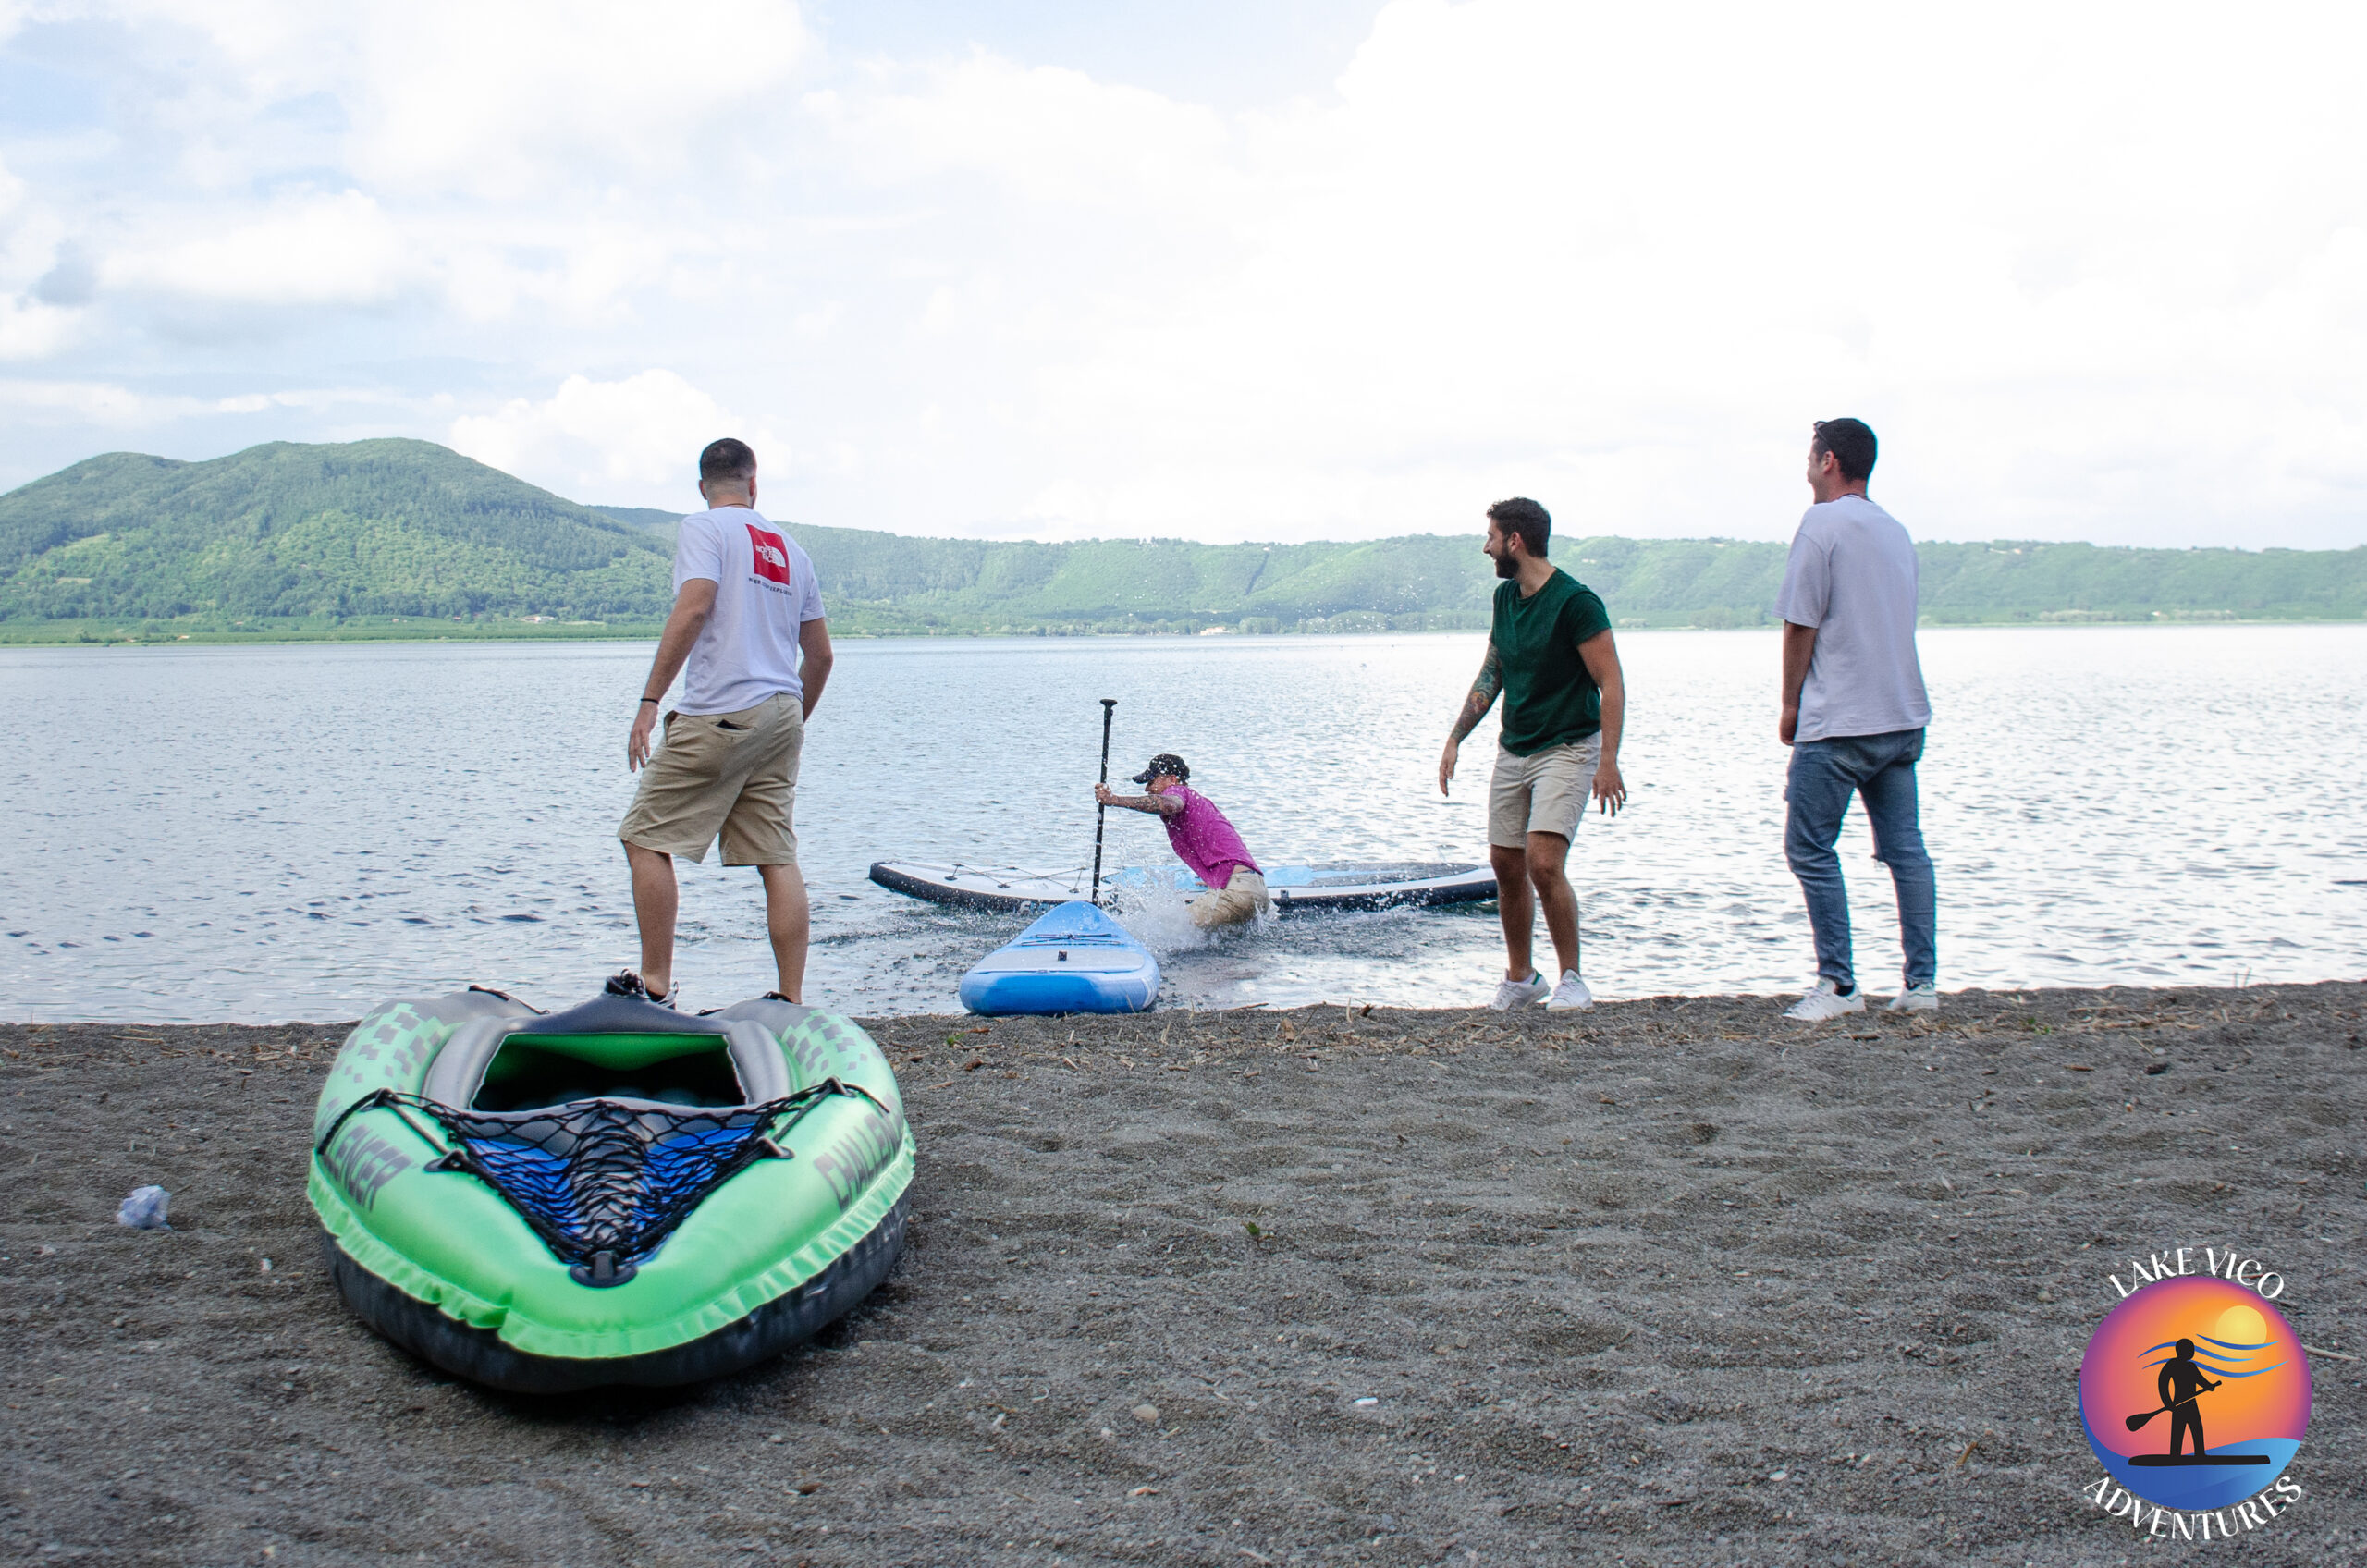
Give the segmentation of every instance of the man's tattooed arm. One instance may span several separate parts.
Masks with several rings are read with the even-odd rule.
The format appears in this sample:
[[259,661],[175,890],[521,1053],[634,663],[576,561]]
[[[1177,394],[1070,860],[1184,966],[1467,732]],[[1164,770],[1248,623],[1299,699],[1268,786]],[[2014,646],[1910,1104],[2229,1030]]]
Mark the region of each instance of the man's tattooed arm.
[[1458,743],[1470,733],[1490,708],[1503,686],[1499,653],[1490,640],[1480,673],[1470,689],[1452,733],[1452,739]]
[[1178,815],[1184,809],[1183,802],[1172,795],[1159,795],[1122,796],[1109,790],[1107,786],[1097,786],[1097,797],[1102,804],[1138,811],[1166,818]]
[[1440,759],[1439,782],[1442,795],[1448,793],[1457,765],[1460,743],[1487,714],[1503,686],[1500,655],[1491,639],[1478,676],[1470,689]]

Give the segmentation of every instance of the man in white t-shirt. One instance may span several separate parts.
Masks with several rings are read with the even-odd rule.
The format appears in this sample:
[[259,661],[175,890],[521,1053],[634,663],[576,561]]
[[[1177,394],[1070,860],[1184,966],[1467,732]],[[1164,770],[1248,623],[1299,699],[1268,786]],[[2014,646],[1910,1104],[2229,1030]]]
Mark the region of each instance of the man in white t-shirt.
[[[725,865],[754,865],[762,878],[781,999],[801,1002],[811,915],[797,860],[791,814],[804,722],[817,704],[834,659],[814,569],[803,549],[756,511],[756,459],[747,445],[727,437],[701,454],[699,489],[709,508],[681,522],[673,569],[674,600],[628,739],[628,767],[642,772],[638,790],[619,831],[630,864],[642,963],[607,982],[609,993],[676,1004],[680,994],[671,969],[679,895],[672,857],[702,861],[719,835]],[[680,673],[684,680],[675,709],[664,714],[665,741],[653,757],[651,744],[664,695]]]
[[1937,1009],[1935,876],[1920,833],[1916,770],[1931,716],[1915,644],[1919,570],[1913,543],[1903,527],[1866,495],[1878,447],[1873,432],[1858,419],[1818,422],[1807,471],[1814,499],[1793,542],[1776,607],[1784,623],[1780,740],[1793,750],[1787,781],[1786,857],[1802,887],[1814,937],[1820,978],[1785,1016],[1815,1022],[1865,1010],[1853,969],[1846,893],[1834,845],[1853,793],[1864,803],[1877,858],[1889,865],[1896,895],[1904,955],[1904,986],[1888,1011],[1912,1012]]

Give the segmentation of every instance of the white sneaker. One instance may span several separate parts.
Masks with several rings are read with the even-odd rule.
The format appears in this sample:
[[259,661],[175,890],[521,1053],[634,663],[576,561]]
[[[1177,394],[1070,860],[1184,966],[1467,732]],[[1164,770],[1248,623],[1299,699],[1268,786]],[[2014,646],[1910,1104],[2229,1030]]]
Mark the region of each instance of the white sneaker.
[[1590,1009],[1595,1003],[1590,991],[1576,971],[1565,971],[1547,1003],[1548,1011],[1572,1011]]
[[1508,1011],[1517,1007],[1535,1004],[1545,999],[1554,989],[1535,971],[1527,981],[1505,980],[1500,984],[1489,1007],[1495,1011]]
[[1851,1013],[1862,1012],[1866,1008],[1862,986],[1846,997],[1841,996],[1832,980],[1821,978],[1815,988],[1804,994],[1800,999],[1786,1010],[1783,1016],[1796,1021],[1821,1022]]
[[1906,986],[1885,1008],[1884,1011],[1895,1013],[1937,1011],[1939,1004],[1935,982],[1919,986],[1911,985]]

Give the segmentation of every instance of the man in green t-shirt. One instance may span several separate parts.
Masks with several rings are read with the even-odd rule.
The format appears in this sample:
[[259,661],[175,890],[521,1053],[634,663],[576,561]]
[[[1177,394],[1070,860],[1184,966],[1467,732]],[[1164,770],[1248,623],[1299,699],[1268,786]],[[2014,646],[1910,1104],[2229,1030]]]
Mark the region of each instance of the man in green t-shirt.
[[[1551,1011],[1590,1008],[1592,996],[1581,977],[1577,907],[1564,871],[1566,854],[1590,792],[1605,814],[1615,815],[1627,798],[1616,760],[1624,718],[1624,681],[1608,615],[1599,596],[1547,560],[1550,516],[1536,501],[1515,497],[1490,507],[1485,545],[1499,576],[1488,653],[1441,754],[1439,780],[1445,794],[1456,767],[1460,744],[1502,693],[1505,703],[1490,802],[1489,835],[1509,964],[1490,1005],[1500,1011],[1544,1000]],[[1560,983],[1549,983],[1532,967],[1531,949],[1536,906],[1541,902],[1560,968]]]

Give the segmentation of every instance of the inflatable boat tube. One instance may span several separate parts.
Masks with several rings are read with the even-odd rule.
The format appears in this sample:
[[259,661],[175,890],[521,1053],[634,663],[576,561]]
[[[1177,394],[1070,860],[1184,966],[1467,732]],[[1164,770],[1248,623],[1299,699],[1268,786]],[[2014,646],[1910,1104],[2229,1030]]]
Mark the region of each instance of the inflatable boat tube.
[[958,992],[964,1008],[987,1015],[1138,1011],[1151,1007],[1160,986],[1159,967],[1150,950],[1093,903],[1080,900],[1063,903],[1036,920],[1013,940],[986,956],[963,976]]
[[548,1015],[495,991],[383,1004],[350,1033],[316,1106],[308,1195],[323,1228],[332,1278],[350,1307],[386,1338],[446,1369],[497,1389],[546,1394],[606,1384],[673,1385],[736,1371],[790,1348],[846,1313],[884,1279],[901,1251],[915,1152],[893,1074],[877,1046],[848,1019],[777,1000],[747,1001],[701,1018],[616,996]]

